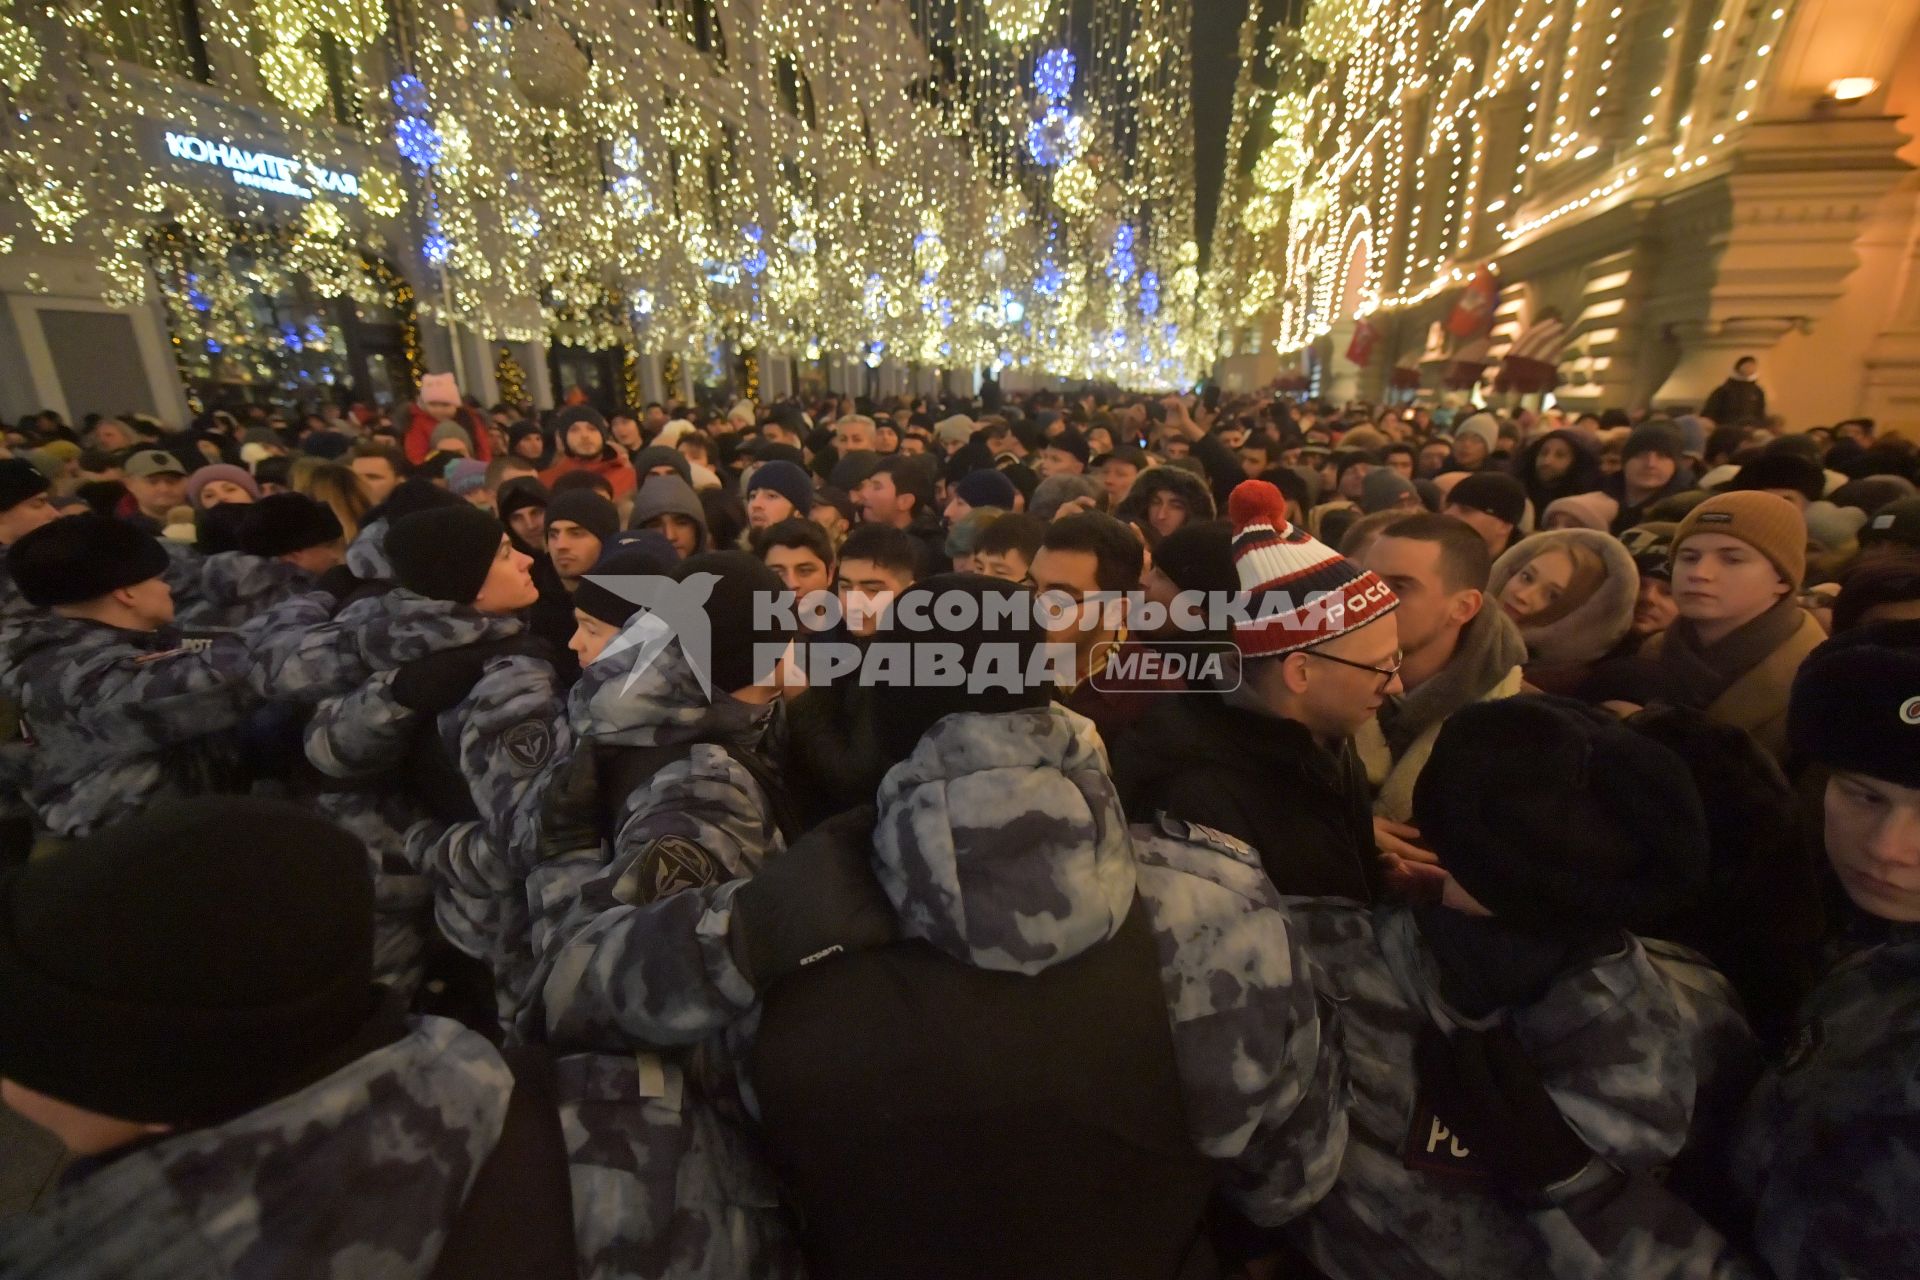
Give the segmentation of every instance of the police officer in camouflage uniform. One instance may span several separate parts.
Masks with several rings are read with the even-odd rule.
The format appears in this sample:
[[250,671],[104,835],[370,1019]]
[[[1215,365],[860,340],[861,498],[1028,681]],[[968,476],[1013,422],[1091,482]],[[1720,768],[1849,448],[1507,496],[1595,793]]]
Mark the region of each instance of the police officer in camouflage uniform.
[[[49,497],[50,483],[40,470],[24,459],[0,458],[0,555],[27,534],[58,517]],[[0,620],[9,619],[32,609],[9,574],[0,568]]]
[[[0,458],[0,687],[4,687],[13,639],[38,612],[23,596],[4,565],[5,550],[27,534],[58,517],[49,499],[49,483],[43,472],[24,459]],[[33,842],[32,810],[23,796],[28,782],[29,748],[20,733],[18,709],[9,699],[0,698],[0,866],[25,858]]]
[[1828,972],[1801,1006],[1792,1035],[1751,1096],[1730,1156],[1733,1177],[1751,1212],[1752,1257],[1743,1250],[1744,1230],[1731,1242],[1656,1183],[1638,1178],[1593,1201],[1553,1238],[1568,1275],[1644,1280],[1687,1277],[1717,1280],[1892,1280],[1920,1274],[1920,1238],[1912,1208],[1920,1198],[1920,622],[1890,622],[1852,630],[1817,647],[1797,673],[1788,715],[1788,737],[1796,758],[1831,771],[1824,795],[1824,842],[1841,897],[1841,918],[1828,947]]
[[[750,1076],[770,1148],[806,1223],[809,1262],[836,1276],[1204,1275],[1203,1212],[1216,1185],[1247,1216],[1272,1227],[1304,1211],[1332,1184],[1346,1139],[1342,1088],[1297,937],[1255,851],[1240,841],[1172,820],[1129,829],[1093,723],[1050,701],[1047,679],[1027,683],[1040,635],[1028,592],[973,575],[941,575],[903,593],[873,644],[954,649],[961,667],[1008,657],[1014,688],[875,686],[876,732],[892,765],[871,810],[857,810],[819,829],[851,842],[883,889],[903,941],[893,946],[821,958],[770,991],[753,1043]],[[941,624],[947,597],[1011,601],[1019,629]],[[778,856],[734,898],[742,905],[783,866]],[[916,633],[899,620],[921,605],[935,629]]]
[[[523,1032],[571,1052],[559,1065],[584,1266],[590,1275],[701,1278],[798,1276],[799,1258],[778,1191],[741,1109],[727,1036],[681,1042],[607,999],[609,977],[627,991],[641,972],[633,952],[669,957],[680,939],[637,923],[677,898],[690,907],[707,890],[752,876],[785,849],[780,797],[762,746],[778,710],[771,666],[792,635],[780,627],[753,629],[755,595],[771,603],[783,590],[777,577],[745,552],[707,553],[679,562],[663,542],[651,551],[611,551],[572,596],[583,674],[568,696],[572,756],[550,800],[544,840],[550,856],[529,881],[545,975],[536,999],[522,1012]],[[711,637],[710,646],[676,635],[666,619],[677,611],[637,612],[632,586],[645,582],[686,595]],[[604,966],[621,956],[617,974]]]
[[21,538],[8,552],[8,568],[26,601],[51,611],[13,635],[1,690],[19,706],[30,748],[28,795],[42,829],[57,841],[79,837],[138,811],[159,797],[245,789],[251,783],[232,732],[260,702],[248,682],[255,647],[284,624],[296,601],[261,614],[234,633],[189,640],[173,625],[174,599],[165,577],[171,562],[157,541],[126,523],[88,514],[59,519]]
[[292,596],[315,590],[322,576],[343,562],[342,527],[330,508],[302,494],[281,492],[245,506],[238,527],[239,549],[203,557],[198,566],[198,598],[192,607],[181,609],[181,623],[196,627],[236,627],[263,610]]
[[1735,1176],[1754,1203],[1756,1248],[1782,1280],[1847,1275],[1875,1278],[1920,1275],[1920,1231],[1912,1213],[1920,1198],[1920,623],[1904,622],[1861,628],[1826,642],[1801,668],[1791,702],[1790,729],[1797,754],[1832,771],[1824,801],[1826,850],[1847,902],[1825,977],[1803,1006],[1789,1049],[1754,1094],[1734,1158]]
[[1351,1075],[1351,1142],[1330,1195],[1288,1230],[1293,1243],[1328,1277],[1569,1276],[1553,1259],[1544,1234],[1575,1199],[1629,1171],[1650,1172],[1670,1162],[1687,1141],[1709,1026],[1681,999],[1630,931],[1689,907],[1705,886],[1708,832],[1685,764],[1673,752],[1600,712],[1566,700],[1525,696],[1467,707],[1447,720],[1415,790],[1415,821],[1448,873],[1440,902],[1368,908],[1335,900],[1291,900],[1317,985],[1341,1007],[1337,1045]]
[[[352,639],[371,675],[354,690],[320,702],[306,729],[307,757],[326,776],[366,786],[386,800],[373,824],[403,832],[403,860],[432,896],[434,923],[449,944],[491,969],[502,1018],[517,1008],[534,963],[521,864],[512,851],[535,847],[538,783],[568,748],[562,698],[551,666],[515,615],[535,598],[526,556],[514,550],[500,522],[476,508],[459,503],[415,512],[392,522],[382,544],[399,586],[364,602]],[[381,943],[401,963],[411,922],[398,915],[387,924],[403,936]]]
[[372,895],[365,854],[349,835],[289,803],[238,798],[168,802],[0,879],[0,1089],[7,1105],[54,1133],[77,1158],[35,1213],[0,1221],[0,1272],[17,1280],[110,1276],[126,1280],[225,1280],[232,1276],[327,1277],[573,1276],[575,1261],[557,1119],[523,1095],[501,1054],[479,1035],[443,1018],[409,1019],[372,984]]

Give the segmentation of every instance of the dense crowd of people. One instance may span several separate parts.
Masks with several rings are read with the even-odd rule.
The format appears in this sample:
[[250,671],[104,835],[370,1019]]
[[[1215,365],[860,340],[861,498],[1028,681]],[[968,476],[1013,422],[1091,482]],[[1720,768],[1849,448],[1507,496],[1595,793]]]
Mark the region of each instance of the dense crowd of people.
[[1266,395],[1139,396],[1106,390],[632,408],[480,406],[439,373],[407,405],[211,411],[184,430],[144,418],[21,421],[0,464],[0,1096],[72,1155],[32,1212],[0,1220],[0,1273],[11,1277],[422,1276],[739,1277],[1908,1278],[1920,1267],[1920,452],[1866,420],[1786,431],[1745,363],[1696,415],[1337,406]]

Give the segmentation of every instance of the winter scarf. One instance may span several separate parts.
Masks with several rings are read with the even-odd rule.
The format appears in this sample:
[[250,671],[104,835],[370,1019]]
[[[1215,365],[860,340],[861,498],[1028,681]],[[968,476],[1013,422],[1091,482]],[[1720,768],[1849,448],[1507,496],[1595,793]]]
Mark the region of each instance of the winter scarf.
[[1488,604],[1461,631],[1453,656],[1439,673],[1415,689],[1387,701],[1376,714],[1391,755],[1397,760],[1419,736],[1464,706],[1481,699],[1527,658],[1526,646],[1517,628],[1497,606]]
[[1703,708],[1713,703],[1732,685],[1795,635],[1801,625],[1801,609],[1790,592],[1771,608],[1711,646],[1702,646],[1690,621],[1681,618],[1666,632],[1659,658],[1692,692],[1695,705]]

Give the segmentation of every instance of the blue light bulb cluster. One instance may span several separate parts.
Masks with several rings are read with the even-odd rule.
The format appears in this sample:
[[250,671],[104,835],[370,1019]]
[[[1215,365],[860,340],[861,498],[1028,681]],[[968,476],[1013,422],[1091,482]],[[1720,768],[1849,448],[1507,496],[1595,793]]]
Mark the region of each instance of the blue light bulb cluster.
[[1131,280],[1136,272],[1137,265],[1134,253],[1135,229],[1129,224],[1122,224],[1115,230],[1112,249],[1107,268],[1109,277],[1123,284]]
[[1083,122],[1079,116],[1073,114],[1063,105],[1056,103],[1049,106],[1040,116],[1029,123],[1027,134],[1027,148],[1034,161],[1045,167],[1055,167],[1071,161],[1080,151]]
[[1033,78],[1034,89],[1050,102],[1057,102],[1068,98],[1075,81],[1077,68],[1074,56],[1067,48],[1045,50],[1036,61]]

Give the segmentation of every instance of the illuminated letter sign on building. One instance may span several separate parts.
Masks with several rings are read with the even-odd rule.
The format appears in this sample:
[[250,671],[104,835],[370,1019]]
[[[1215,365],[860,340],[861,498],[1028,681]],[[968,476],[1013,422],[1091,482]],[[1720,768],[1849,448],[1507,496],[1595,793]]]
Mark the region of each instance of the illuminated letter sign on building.
[[249,150],[226,141],[214,141],[169,130],[163,135],[168,152],[175,159],[227,169],[238,184],[305,200],[313,199],[315,187],[343,196],[358,198],[359,186],[356,174],[331,170],[315,164],[269,152]]

